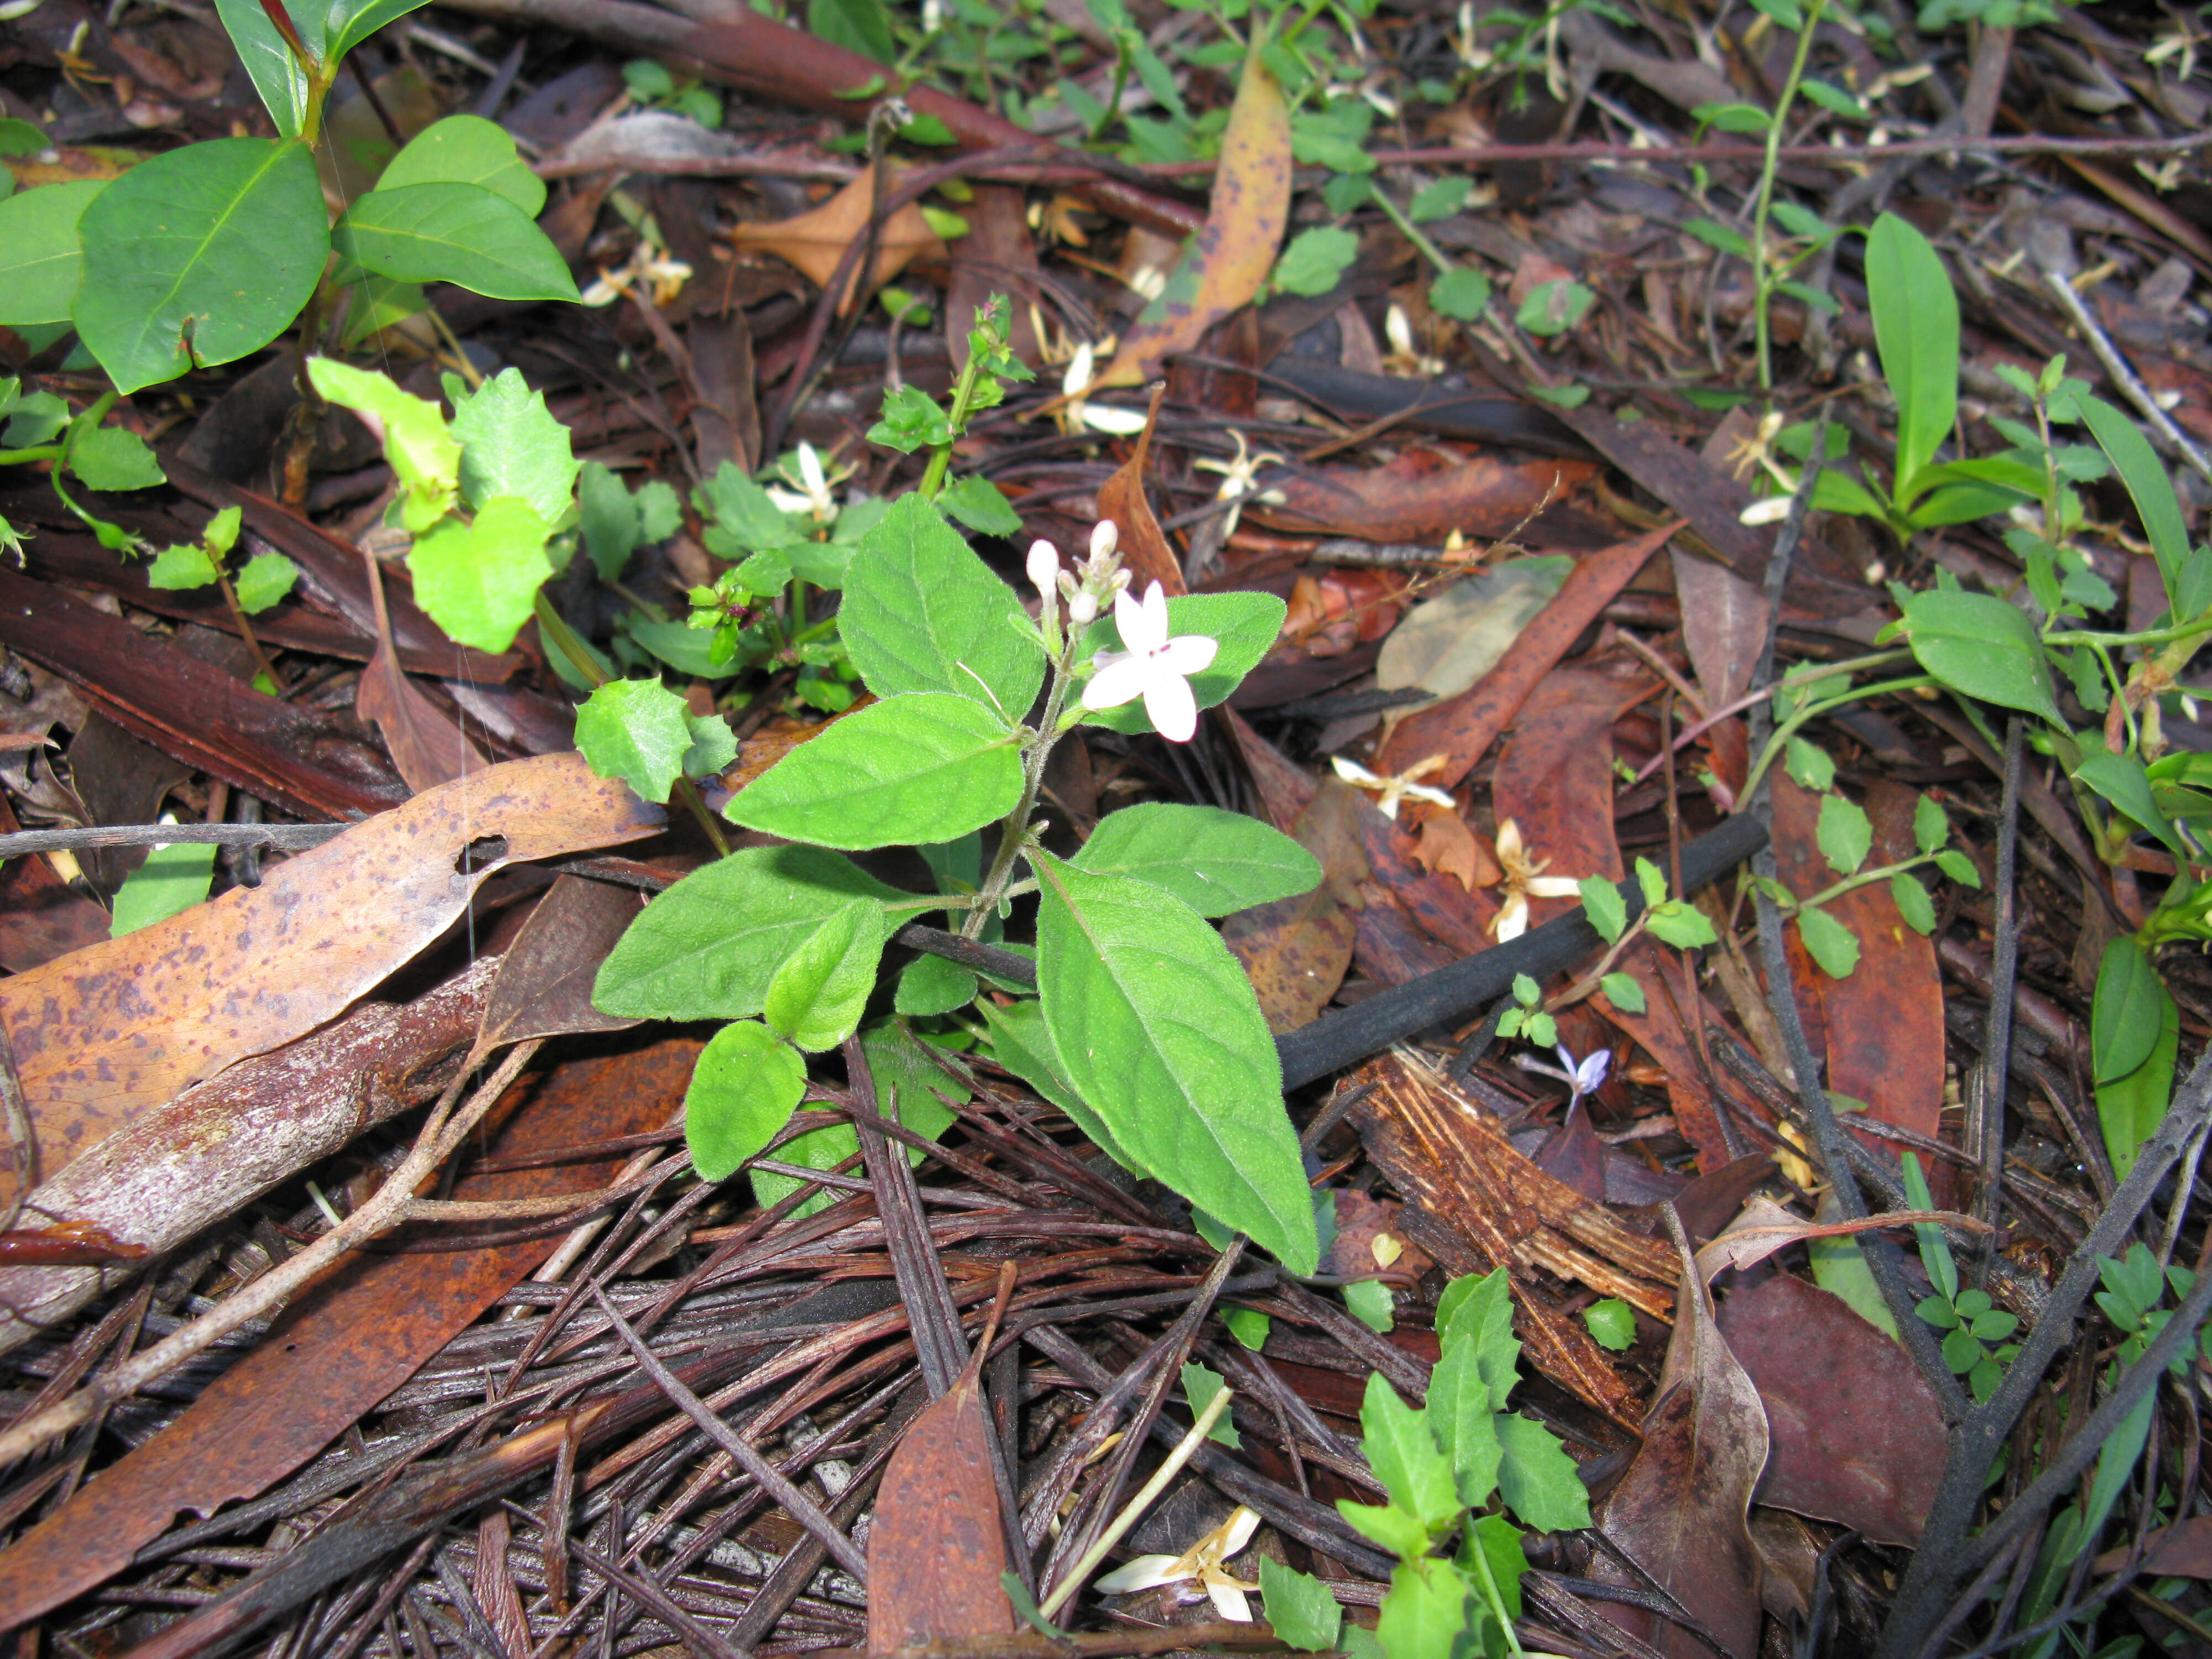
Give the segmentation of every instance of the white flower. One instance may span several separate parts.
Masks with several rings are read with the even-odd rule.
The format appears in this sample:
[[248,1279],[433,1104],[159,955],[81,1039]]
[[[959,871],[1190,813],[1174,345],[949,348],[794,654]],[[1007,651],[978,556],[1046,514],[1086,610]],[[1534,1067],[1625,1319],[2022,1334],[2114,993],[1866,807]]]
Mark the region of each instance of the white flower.
[[1096,347],[1086,342],[1076,349],[1062,381],[1063,404],[1059,414],[1062,429],[1073,434],[1085,427],[1112,435],[1132,435],[1145,429],[1147,416],[1137,410],[1089,404],[1087,394],[1095,379]]
[[1048,541],[1040,538],[1034,541],[1026,558],[1025,570],[1029,580],[1049,602],[1056,592],[1056,582],[1060,571],[1059,556],[1056,550]]
[[635,283],[643,281],[650,293],[652,304],[658,309],[671,303],[693,274],[690,265],[674,258],[641,237],[623,264],[612,270],[603,269],[598,280],[585,289],[580,297],[581,304],[593,307],[606,307],[629,291]]
[[1501,943],[1520,937],[1528,927],[1528,897],[1562,897],[1579,895],[1579,882],[1573,878],[1540,875],[1550,861],[1531,861],[1524,852],[1516,822],[1509,818],[1499,824],[1496,842],[1497,860],[1504,874],[1506,887],[1504,900],[1491,927]]
[[817,523],[830,523],[840,512],[831,486],[850,475],[851,468],[842,469],[833,477],[826,474],[819,453],[811,443],[801,441],[795,453],[796,477],[793,473],[794,457],[787,457],[779,467],[779,475],[799,488],[795,490],[769,485],[765,491],[773,503],[785,512],[809,514]]
[[1385,817],[1395,820],[1401,799],[1408,795],[1455,811],[1457,803],[1447,791],[1415,781],[1418,778],[1443,768],[1449,763],[1446,756],[1440,754],[1428,757],[1395,776],[1382,777],[1340,756],[1332,757],[1332,764],[1339,776],[1359,789],[1379,792],[1376,805]]
[[1079,628],[1087,627],[1097,616],[1099,607],[1097,599],[1086,589],[1079,589],[1067,601],[1070,623]]
[[1248,454],[1244,434],[1237,429],[1231,433],[1237,447],[1236,459],[1225,461],[1204,458],[1194,463],[1195,469],[1217,471],[1224,476],[1214,499],[1230,503],[1222,532],[1224,541],[1235,535],[1246,497],[1278,505],[1285,500],[1279,490],[1270,489],[1254,494],[1256,473],[1263,465],[1286,465],[1286,457],[1268,450]]
[[1219,641],[1205,635],[1170,637],[1167,600],[1159,582],[1153,581],[1139,603],[1124,591],[1115,597],[1115,620],[1126,651],[1099,651],[1093,659],[1096,673],[1084,692],[1083,706],[1092,710],[1112,709],[1142,697],[1148,717],[1159,734],[1175,742],[1189,742],[1196,730],[1197,706],[1188,678],[1209,667],[1217,654]]
[[1221,1564],[1246,1548],[1261,1519],[1253,1510],[1240,1504],[1221,1526],[1208,1533],[1182,1556],[1140,1555],[1096,1583],[1099,1591],[1121,1594],[1187,1581],[1199,1583],[1223,1619],[1237,1622],[1252,1621],[1247,1594],[1259,1586],[1231,1577]]

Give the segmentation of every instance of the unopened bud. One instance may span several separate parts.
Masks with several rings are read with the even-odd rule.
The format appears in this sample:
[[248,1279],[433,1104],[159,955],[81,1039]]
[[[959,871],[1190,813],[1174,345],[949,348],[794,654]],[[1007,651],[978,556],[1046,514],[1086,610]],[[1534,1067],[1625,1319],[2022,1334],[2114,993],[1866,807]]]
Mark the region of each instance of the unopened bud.
[[1085,627],[1095,619],[1098,613],[1098,600],[1088,589],[1079,589],[1068,600],[1068,612],[1071,623],[1076,627]]
[[1030,582],[1049,600],[1053,595],[1055,580],[1060,572],[1059,557],[1056,550],[1048,541],[1041,538],[1033,542],[1026,558],[1026,573]]
[[1094,563],[1102,563],[1113,556],[1118,543],[1118,529],[1112,520],[1102,520],[1094,526],[1090,540],[1091,558]]

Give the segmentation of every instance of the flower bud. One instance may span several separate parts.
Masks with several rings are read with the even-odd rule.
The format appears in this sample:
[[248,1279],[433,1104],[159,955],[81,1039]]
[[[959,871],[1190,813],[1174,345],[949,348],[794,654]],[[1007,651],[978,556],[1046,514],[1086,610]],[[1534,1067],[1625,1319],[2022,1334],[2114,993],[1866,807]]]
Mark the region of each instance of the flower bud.
[[1090,538],[1091,556],[1094,564],[1101,564],[1113,557],[1118,540],[1118,529],[1112,520],[1102,520],[1094,526]]
[[1098,599],[1086,588],[1077,591],[1068,601],[1068,612],[1071,623],[1077,628],[1087,627],[1098,615]]
[[1026,571],[1029,580],[1049,601],[1053,596],[1055,579],[1060,570],[1058,553],[1048,541],[1041,538],[1034,541],[1027,555]]

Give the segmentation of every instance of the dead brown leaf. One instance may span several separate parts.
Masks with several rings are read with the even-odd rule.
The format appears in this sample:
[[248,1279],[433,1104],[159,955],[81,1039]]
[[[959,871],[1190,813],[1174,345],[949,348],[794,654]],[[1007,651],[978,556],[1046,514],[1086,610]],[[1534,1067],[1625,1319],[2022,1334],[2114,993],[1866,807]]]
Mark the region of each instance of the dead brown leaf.
[[1223,923],[1223,939],[1251,979],[1270,1030],[1280,1035],[1312,1021],[1334,997],[1352,960],[1357,924],[1348,911],[1360,906],[1359,884],[1369,871],[1356,813],[1358,797],[1334,778],[1327,780],[1288,831],[1322,865],[1323,878],[1310,891],[1236,913]]
[[1382,466],[1302,468],[1272,475],[1267,493],[1282,495],[1280,502],[1255,501],[1246,516],[1272,529],[1383,542],[1431,541],[1455,531],[1475,536],[1504,536],[1551,500],[1565,495],[1595,471],[1590,462],[1552,459],[1513,463],[1472,446],[1432,444],[1411,447]]
[[[874,198],[873,174],[866,172],[810,212],[781,221],[739,224],[730,233],[738,246],[784,258],[823,288],[832,279],[848,245],[866,234]],[[879,228],[874,263],[866,287],[869,293],[893,278],[917,257],[944,254],[943,244],[930,228],[918,204],[909,203],[885,216]],[[837,306],[841,315],[848,313],[860,296],[858,272]],[[895,185],[898,168],[887,170],[887,182]]]
[[486,762],[472,744],[399,669],[395,657],[380,568],[371,555],[362,555],[374,606],[377,645],[360,678],[355,711],[362,720],[378,726],[394,764],[412,791],[418,793],[484,769]]
[[1752,1198],[1735,1223],[1696,1252],[1698,1274],[1709,1283],[1720,1271],[1748,1267],[1791,1244],[1816,1238],[1847,1236],[1869,1231],[1924,1223],[1948,1224],[1963,1231],[1986,1233],[1994,1231],[1990,1224],[1977,1218],[1943,1210],[1896,1212],[1832,1223],[1810,1222],[1792,1214],[1771,1200],[1762,1196]]
[[1152,434],[1157,422],[1162,387],[1155,386],[1146,422],[1128,459],[1097,491],[1097,510],[1100,520],[1112,521],[1117,527],[1119,549],[1131,574],[1133,590],[1140,595],[1151,582],[1158,582],[1169,596],[1188,592],[1179,559],[1149,503],[1144,479]]

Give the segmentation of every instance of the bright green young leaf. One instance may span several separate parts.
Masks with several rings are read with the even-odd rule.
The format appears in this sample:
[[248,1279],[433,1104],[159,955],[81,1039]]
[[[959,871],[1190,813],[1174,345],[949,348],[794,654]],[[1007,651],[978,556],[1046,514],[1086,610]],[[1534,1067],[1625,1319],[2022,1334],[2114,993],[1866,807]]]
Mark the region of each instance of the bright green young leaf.
[[1395,1504],[1368,1505],[1338,1498],[1335,1504],[1340,1514],[1357,1531],[1382,1547],[1407,1560],[1417,1559],[1425,1555],[1432,1542],[1427,1528],[1419,1517]]
[[462,498],[478,511],[492,498],[510,495],[527,501],[548,526],[559,529],[569,515],[579,467],[572,454],[568,430],[552,416],[541,393],[530,389],[519,370],[510,367],[475,390],[456,397],[450,433],[462,446],[459,477]]
[[1023,775],[1021,758],[1002,723],[981,703],[942,691],[888,697],[841,720],[793,750],[733,798],[723,810],[734,823],[790,839],[852,849],[944,840],[1006,817],[1020,796]]
[[1826,792],[1832,787],[1836,770],[1833,760],[1823,750],[1794,734],[1788,741],[1785,752],[1785,769],[1792,780],[1806,789],[1815,792]]
[[665,1019],[741,1018],[761,1013],[773,972],[828,918],[856,896],[892,901],[907,896],[871,878],[842,855],[801,845],[744,848],[687,875],[651,903],[630,926],[598,971],[593,1006],[615,1015]]
[[1030,860],[1040,878],[1037,955],[1042,1006],[1058,1071],[1146,1171],[1268,1250],[1294,1273],[1312,1273],[1318,1255],[1311,1201],[1297,1140],[1281,1103],[1279,1061],[1249,981],[1217,932],[1178,898],[1143,881],[1089,872],[1036,851]]
[[1384,1597],[1375,1632],[1383,1652],[1393,1659],[1449,1659],[1491,1651],[1486,1643],[1469,1639],[1469,1626],[1483,1622],[1480,1599],[1463,1573],[1450,1561],[1432,1558],[1403,1560],[1393,1571],[1390,1591]]
[[1915,931],[1924,936],[1931,935],[1938,921],[1932,901],[1924,885],[1909,872],[1899,872],[1893,878],[1891,884],[1893,896],[1902,917]]
[[1261,1556],[1260,1571],[1263,1610],[1276,1636],[1287,1645],[1306,1651],[1323,1652],[1335,1650],[1343,1618],[1334,1594],[1321,1579]]
[[[1205,635],[1218,640],[1219,647],[1212,665],[1188,681],[1198,708],[1202,710],[1223,702],[1274,644],[1288,611],[1285,601],[1270,593],[1240,591],[1169,597],[1167,601],[1171,636]],[[1128,734],[1152,729],[1140,702],[1086,715],[1086,721]],[[1085,635],[1081,651],[1086,659],[1099,649],[1125,649],[1109,613],[1094,623]]]
[[2057,726],[2062,724],[2033,624],[2013,604],[1990,595],[1937,589],[1909,595],[1903,602],[1904,624],[1911,649],[1923,667],[1944,684],[1961,694],[2041,716]]
[[69,322],[82,276],[79,222],[88,204],[107,186],[107,179],[70,180],[18,191],[0,203],[0,323],[11,326],[54,324]]
[[2174,1082],[2179,1039],[2179,1011],[2171,996],[2160,985],[2159,1024],[2151,1048],[2142,1062],[2132,1071],[2095,1085],[2100,1127],[2116,1178],[2124,1180],[2132,1169],[2142,1142],[2156,1131],[2169,1106]]
[[1964,853],[1955,848],[1947,848],[1936,853],[1936,859],[1938,868],[1953,880],[1969,888],[1979,889],[1980,882],[1979,872],[1971,859]]
[[808,30],[825,40],[887,65],[897,58],[888,14],[881,0],[808,0],[806,15]]
[[938,501],[946,513],[980,534],[1009,537],[1019,535],[1024,522],[999,487],[988,479],[972,476],[960,479],[944,490]]
[[280,602],[295,585],[301,572],[293,561],[281,554],[270,552],[256,556],[240,568],[233,586],[241,611],[255,616]]
[[1487,309],[1492,297],[1492,287],[1486,276],[1470,267],[1458,266],[1435,277],[1427,294],[1433,310],[1462,321],[1477,321]]
[[976,996],[979,983],[975,973],[942,957],[924,955],[916,958],[900,972],[895,993],[894,1007],[898,1014],[914,1018],[927,1018],[948,1013],[968,1006]]
[[975,1005],[990,1031],[993,1051],[999,1062],[1066,1115],[1082,1133],[1122,1167],[1134,1174],[1146,1173],[1141,1164],[1121,1148],[1100,1117],[1059,1073],[1039,1002],[1027,998],[1002,1008],[987,997]]
[[725,461],[695,495],[702,513],[713,520],[707,531],[707,550],[720,557],[741,559],[750,553],[784,547],[799,537],[789,516],[775,505],[764,489],[732,462]]
[[1271,283],[1278,289],[1309,298],[1330,292],[1358,257],[1358,240],[1354,233],[1340,227],[1323,225],[1306,228],[1291,240],[1277,262]]
[[1523,1522],[1540,1530],[1560,1531],[1588,1528],[1591,1523],[1587,1492],[1574,1462],[1558,1437],[1539,1422],[1517,1413],[1501,1413],[1495,1424],[1503,1455],[1498,1482],[1508,1508]]
[[407,557],[417,604],[455,641],[489,653],[505,652],[532,613],[535,595],[553,571],[545,550],[550,528],[527,500],[501,495],[485,501],[473,522],[464,526],[457,518],[441,522],[415,541]]
[[1816,839],[1827,865],[1839,874],[1848,876],[1859,870],[1872,848],[1872,826],[1866,812],[1855,803],[1838,794],[1830,793],[1822,798],[1816,830]]
[[355,201],[331,233],[331,243],[342,257],[396,282],[448,282],[489,297],[514,301],[577,301],[578,290],[557,249],[527,215],[503,196],[473,184],[430,182],[374,191]]
[[1510,1272],[1501,1267],[1482,1276],[1468,1275],[1450,1281],[1439,1298],[1435,1322],[1445,1357],[1463,1349],[1474,1354],[1480,1376],[1490,1391],[1490,1410],[1503,1411],[1516,1380],[1521,1345],[1511,1328],[1512,1305]]
[[1857,939],[1849,927],[1820,908],[1814,908],[1800,910],[1796,918],[1802,943],[1815,962],[1832,978],[1848,978],[1856,967],[1861,953]]
[[1395,1302],[1388,1286],[1376,1280],[1358,1280],[1344,1285],[1343,1293],[1346,1308],[1362,1322],[1378,1334],[1386,1334],[1393,1328],[1395,1319]]
[[946,413],[933,398],[909,382],[886,388],[883,397],[881,418],[866,432],[868,441],[909,454],[919,449],[950,443],[953,435]]
[[1446,1346],[1441,1361],[1433,1368],[1425,1416],[1450,1465],[1461,1502],[1471,1507],[1486,1504],[1496,1488],[1502,1453],[1496,1435],[1497,1410],[1493,1388],[1483,1373],[1481,1351],[1475,1344],[1463,1341]]
[[1448,217],[1462,210],[1472,191],[1474,181],[1469,175],[1463,174],[1442,176],[1416,192],[1408,207],[1408,216],[1417,223],[1425,223]]
[[359,414],[380,437],[386,456],[404,490],[402,510],[404,526],[419,535],[438,523],[450,511],[457,495],[462,453],[437,404],[401,390],[389,377],[325,357],[311,357],[307,364],[309,380],[321,397]]
[[2092,1029],[2093,1082],[2109,1083],[2139,1069],[2156,1044],[2172,1001],[2146,950],[2132,935],[2112,939],[2105,948],[2094,994]]
[[1432,1534],[1442,1533],[1455,1521],[1462,1507],[1449,1461],[1433,1433],[1426,1413],[1407,1406],[1380,1373],[1369,1374],[1361,1413],[1364,1453],[1394,1504],[1420,1518]]
[[149,586],[154,589],[174,591],[195,589],[214,584],[218,580],[218,569],[206,551],[197,544],[177,544],[162,549],[146,568]]
[[155,487],[167,481],[150,447],[135,434],[118,427],[78,428],[68,447],[69,470],[89,488],[105,491],[124,491]]
[[855,1030],[874,985],[888,929],[886,915],[878,901],[856,898],[828,917],[774,973],[764,1000],[764,1017],[769,1025],[803,1050],[821,1051],[835,1048]]
[[1572,329],[1584,316],[1595,298],[1595,291],[1572,279],[1559,279],[1539,285],[1522,301],[1516,318],[1520,326],[1541,338],[1563,334]]
[[227,363],[264,346],[297,316],[323,272],[330,246],[320,185],[307,148],[283,139],[227,138],[185,147],[146,161],[112,181],[86,206],[79,221],[84,274],[72,313],[83,343],[126,395],[202,365]]
[[115,939],[168,919],[206,900],[211,885],[216,856],[219,849],[214,843],[175,843],[153,848],[143,863],[126,878],[113,901],[111,934]]
[[599,776],[620,779],[646,799],[665,804],[692,742],[684,700],[656,678],[611,680],[596,689],[577,712],[574,744]]
[[578,506],[580,524],[587,552],[602,581],[617,580],[641,537],[637,503],[617,474],[599,462],[584,462],[578,478]]
[[1272,1328],[1272,1320],[1269,1316],[1246,1308],[1231,1308],[1224,1310],[1222,1316],[1231,1334],[1248,1351],[1258,1352],[1264,1348]]
[[1615,1352],[1625,1352],[1632,1345],[1636,1335],[1633,1310],[1624,1301],[1617,1297],[1607,1297],[1593,1304],[1583,1311],[1584,1323],[1594,1339],[1601,1346]]
[[1522,1530],[1500,1514],[1475,1516],[1469,1522],[1455,1560],[1463,1575],[1480,1589],[1486,1573],[1495,1586],[1507,1618],[1517,1620],[1523,1608],[1521,1580],[1530,1566],[1522,1544]]
[[[901,497],[865,537],[847,567],[839,621],[841,636],[869,688],[881,696],[915,692],[950,693],[976,701],[1012,723],[1026,714],[1043,681],[1044,660],[1012,588],[991,573],[938,510],[917,492]],[[942,834],[913,839],[945,839]]]
[[1628,1014],[1642,1014],[1646,1009],[1646,998],[1639,982],[1627,973],[1613,972],[1601,976],[1600,989],[1617,1010]]
[[1095,873],[1134,877],[1170,890],[1203,916],[1214,917],[1310,890],[1322,878],[1320,866],[1299,843],[1255,818],[1216,808],[1149,802],[1115,811],[1103,818],[1072,863]]
[[2133,419],[2115,407],[2095,398],[2085,396],[2077,400],[2085,422],[2125,484],[2146,531],[2178,618],[2186,620],[2196,613],[2183,609],[2180,574],[2190,550],[2185,523],[2166,471]]
[[1647,914],[1646,927],[1650,934],[1667,945],[1686,950],[1699,948],[1717,943],[1717,935],[1709,919],[1694,906],[1685,900],[1672,900],[1653,907]]
[[1881,215],[1868,238],[1866,253],[1867,285],[1881,365],[1899,412],[1896,477],[1901,494],[1951,435],[1955,412],[1960,358],[1959,313],[1955,295],[1938,254],[1917,228],[1892,212]]
[[[848,1123],[838,1123],[799,1134],[776,1149],[775,1161],[811,1170],[829,1171],[859,1154],[858,1132]],[[781,1202],[805,1184],[797,1177],[756,1168],[750,1175],[757,1201],[764,1207]],[[818,1193],[793,1211],[793,1218],[805,1218],[830,1206],[843,1195],[833,1189]]]
[[1583,878],[1579,884],[1585,918],[1608,945],[1618,941],[1627,925],[1626,902],[1615,884],[1601,877]]
[[1666,877],[1650,859],[1639,856],[1635,862],[1633,872],[1646,908],[1655,908],[1664,902],[1667,897]]
[[641,544],[655,544],[674,535],[683,524],[682,502],[675,489],[664,480],[652,478],[641,485],[634,495],[639,515]]
[[[1181,1378],[1187,1401],[1194,1417],[1202,1414],[1227,1384],[1223,1377],[1201,1364],[1185,1364],[1181,1370]],[[1208,1438],[1235,1449],[1241,1448],[1241,1439],[1226,1410],[1209,1432]]]
[[804,1095],[806,1062],[788,1044],[756,1020],[726,1025],[701,1050],[685,1097],[685,1135],[694,1167],[703,1181],[723,1181],[760,1152],[782,1130]]
[[1914,835],[1917,850],[1923,854],[1933,854],[1946,845],[1950,833],[1950,823],[1943,808],[1931,795],[1923,793],[1917,799],[1914,816]]
[[377,182],[379,191],[422,184],[461,183],[477,185],[502,198],[532,221],[544,209],[548,188],[520,156],[513,137],[495,123],[478,116],[462,114],[440,119],[414,136],[385,167]]
[[682,762],[686,777],[702,778],[721,772],[735,760],[738,748],[736,737],[726,719],[718,714],[696,715],[686,713],[686,721],[691,740]]

